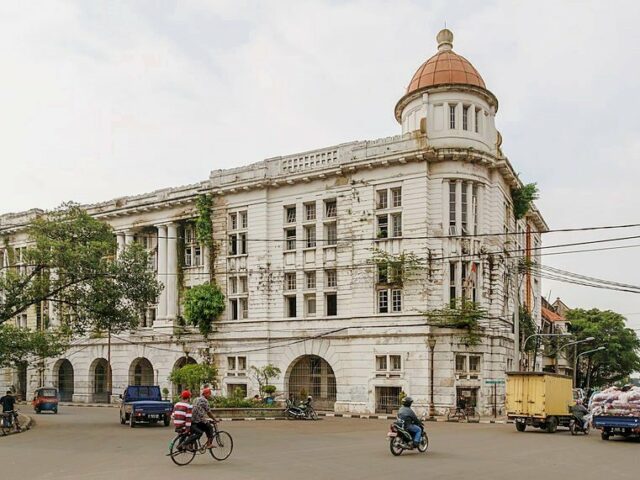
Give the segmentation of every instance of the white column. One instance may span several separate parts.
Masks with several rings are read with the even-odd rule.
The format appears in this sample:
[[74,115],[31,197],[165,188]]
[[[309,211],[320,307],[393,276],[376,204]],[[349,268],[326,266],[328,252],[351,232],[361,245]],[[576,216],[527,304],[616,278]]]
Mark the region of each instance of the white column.
[[462,232],[462,189],[463,185],[461,180],[456,180],[456,235],[460,235]]
[[133,231],[129,230],[124,233],[125,239],[125,245],[129,245],[133,243],[134,239],[134,235]]
[[470,181],[463,184],[463,188],[466,188],[467,202],[467,210],[466,214],[467,218],[467,231],[469,235],[473,235],[473,224],[474,226],[473,219],[473,201],[472,194],[473,182]]
[[167,296],[167,319],[174,320],[177,314],[177,229],[177,225],[173,223],[167,226],[167,250],[166,254],[167,262],[166,288]]
[[125,236],[124,232],[118,232],[116,233],[117,245],[117,257],[121,254],[124,249],[125,245]]
[[158,238],[158,281],[162,284],[163,288],[159,296],[158,302],[157,315],[158,320],[164,320],[167,315],[167,282],[166,278],[167,268],[167,229],[166,225],[157,226]]

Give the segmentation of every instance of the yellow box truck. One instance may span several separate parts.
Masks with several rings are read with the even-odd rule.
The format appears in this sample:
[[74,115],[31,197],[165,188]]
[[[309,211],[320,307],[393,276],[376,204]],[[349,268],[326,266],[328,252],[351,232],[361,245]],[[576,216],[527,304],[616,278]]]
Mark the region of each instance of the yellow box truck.
[[549,433],[554,433],[559,425],[568,427],[571,419],[570,408],[574,403],[571,377],[545,372],[508,372],[506,388],[506,407],[508,419],[515,421],[516,429],[521,432],[525,431],[527,425],[544,429]]

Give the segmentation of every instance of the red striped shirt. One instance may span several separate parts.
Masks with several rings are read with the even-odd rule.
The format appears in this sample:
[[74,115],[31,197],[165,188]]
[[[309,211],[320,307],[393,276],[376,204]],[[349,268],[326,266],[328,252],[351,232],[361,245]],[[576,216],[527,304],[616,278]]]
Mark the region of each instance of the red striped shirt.
[[185,402],[179,402],[175,404],[174,409],[172,414],[174,426],[177,427],[191,427],[192,410],[192,406]]

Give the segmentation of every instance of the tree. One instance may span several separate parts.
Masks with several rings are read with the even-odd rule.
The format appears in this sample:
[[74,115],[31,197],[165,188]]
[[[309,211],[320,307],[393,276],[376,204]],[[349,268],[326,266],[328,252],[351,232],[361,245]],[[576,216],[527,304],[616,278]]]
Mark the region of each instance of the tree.
[[32,330],[24,328],[19,328],[10,324],[5,324],[0,326],[0,367],[14,367],[20,364],[31,363],[46,358],[56,356],[63,352],[68,346],[67,337],[64,333],[57,331],[48,331]]
[[206,283],[201,285],[195,286],[186,291],[184,302],[184,316],[187,321],[193,325],[198,327],[199,331],[206,337],[213,329],[213,321],[218,318],[225,308],[225,299],[224,295],[217,284],[213,283]]
[[590,378],[590,385],[600,387],[615,383],[623,379],[635,371],[640,370],[640,342],[634,330],[626,327],[626,319],[620,314],[609,310],[603,311],[596,309],[574,309],[567,312],[566,317],[570,322],[570,331],[576,336],[576,340],[582,340],[593,336],[595,341],[578,344],[578,354],[603,345],[607,349],[580,358],[582,364],[578,366],[578,385],[586,385]]
[[479,321],[488,318],[488,311],[476,303],[463,298],[452,301],[450,305],[440,309],[436,309],[422,313],[428,320],[430,325],[445,328],[460,329],[465,330],[465,334],[460,339],[467,345],[477,345],[481,341],[482,327]]
[[217,370],[214,366],[207,364],[189,364],[177,369],[173,370],[168,379],[173,383],[181,385],[193,392],[199,392],[201,386],[205,384],[215,384],[217,374]]
[[35,219],[28,229],[30,244],[22,256],[23,268],[12,265],[0,277],[0,324],[44,301],[51,301],[63,322],[75,333],[83,334],[89,331],[118,331],[135,327],[141,316],[150,304],[154,303],[161,290],[161,286],[148,266],[148,254],[141,245],[131,244],[115,259],[116,245],[114,233],[109,225],[94,218],[75,204],[65,204],[58,209]]
[[277,367],[270,363],[261,367],[252,366],[250,368],[252,376],[256,381],[258,383],[260,395],[263,396],[268,392],[264,389],[270,384],[270,379],[275,379],[279,377],[282,371]]

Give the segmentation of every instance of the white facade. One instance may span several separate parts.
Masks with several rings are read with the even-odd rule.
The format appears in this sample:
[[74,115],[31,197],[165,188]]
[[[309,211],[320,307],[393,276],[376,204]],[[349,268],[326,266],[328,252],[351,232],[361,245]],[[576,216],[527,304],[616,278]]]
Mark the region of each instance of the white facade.
[[[428,89],[400,103],[396,113],[402,126],[402,135],[370,141],[352,143],[266,160],[241,168],[213,171],[208,179],[198,184],[87,206],[91,214],[113,225],[120,247],[132,241],[144,242],[153,254],[153,266],[165,288],[155,309],[149,312],[142,328],[111,338],[113,394],[118,395],[127,384],[152,382],[175,391],[167,379],[171,370],[188,359],[215,361],[220,373],[219,388],[224,394],[240,386],[251,396],[258,388],[248,376],[248,367],[274,363],[284,374],[273,382],[284,395],[313,394],[322,406],[341,412],[368,413],[392,409],[400,389],[414,398],[418,407],[429,405],[432,381],[436,411],[455,405],[457,395],[471,395],[485,414],[492,409],[492,390],[485,380],[504,378],[505,372],[517,367],[514,349],[515,267],[524,247],[526,230],[538,247],[545,223],[535,209],[518,222],[512,216],[510,188],[520,185],[507,159],[503,156],[494,122],[497,106],[494,96],[483,89],[458,85]],[[106,338],[78,339],[63,358],[49,360],[43,369],[31,368],[27,373],[28,392],[43,382],[61,387],[77,402],[103,400],[101,366],[107,350]],[[207,341],[180,323],[180,291],[209,279],[209,256],[214,255],[215,278],[226,293],[227,308]],[[478,345],[465,345],[462,331],[430,325],[423,312],[438,309],[461,297],[474,300],[488,311]],[[373,252],[415,254],[419,266],[401,286],[381,283]],[[215,204],[212,217],[215,252],[196,243],[188,222],[195,217],[195,199],[202,194],[210,194]],[[11,249],[26,241],[22,229],[30,212],[0,217],[0,234],[8,235]],[[534,278],[529,289],[534,318],[540,319],[540,280]],[[0,388],[20,383],[17,372],[7,370],[0,380]],[[435,339],[433,380],[430,374],[431,356],[428,338]],[[502,408],[504,391],[498,388],[498,408]],[[28,324],[35,325],[34,312],[29,312]],[[73,367],[73,381],[69,381],[68,363]],[[450,124],[451,105],[456,116]]]

